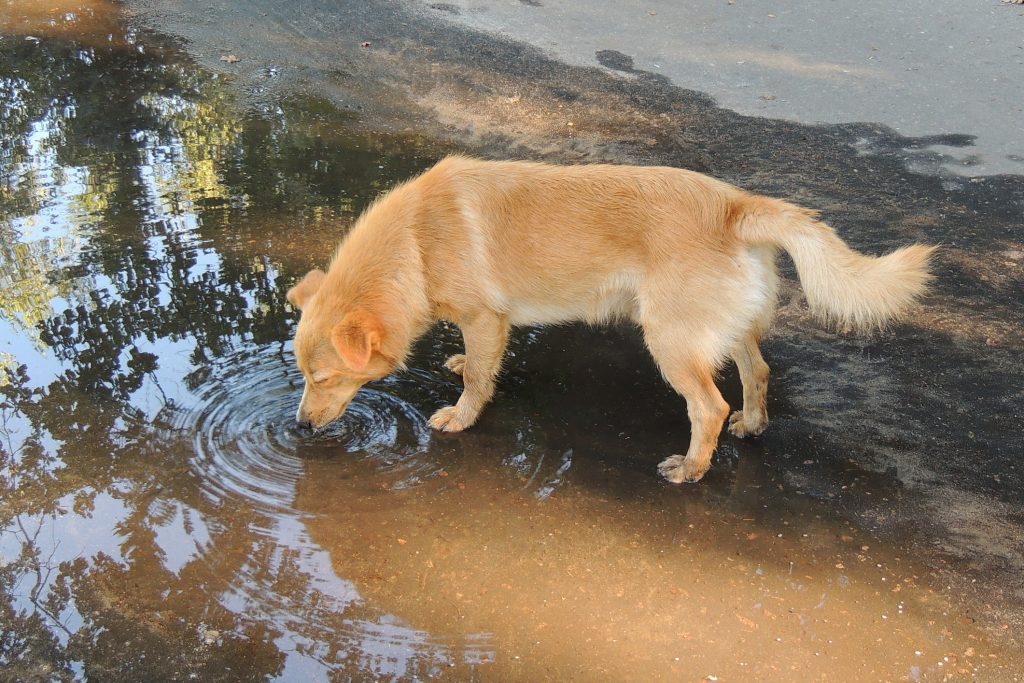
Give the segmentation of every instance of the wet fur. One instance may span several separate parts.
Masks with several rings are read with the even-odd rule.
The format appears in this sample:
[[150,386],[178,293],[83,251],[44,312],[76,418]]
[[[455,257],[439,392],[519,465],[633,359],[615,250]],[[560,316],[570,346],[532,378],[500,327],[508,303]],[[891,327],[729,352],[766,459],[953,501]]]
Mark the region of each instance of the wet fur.
[[[439,409],[429,420],[433,428],[454,433],[472,425],[492,395],[511,326],[620,319],[636,322],[664,377],[686,400],[692,435],[687,453],[663,460],[658,469],[670,482],[697,481],[708,470],[723,422],[739,438],[759,434],[767,426],[766,393],[769,370],[757,347],[773,316],[777,294],[776,252],[779,247],[791,254],[812,311],[822,319],[853,329],[877,328],[903,313],[926,290],[931,247],[914,244],[877,259],[854,252],[810,211],[780,200],[758,196],[699,173],[670,168],[597,165],[564,167],[524,162],[490,162],[455,156],[443,160],[422,175],[391,190],[366,211],[340,245],[327,272],[313,271],[287,294],[290,302],[303,311],[294,339],[297,362],[307,381],[296,419],[320,428],[340,416],[360,386],[402,367],[414,341],[440,318],[460,326],[467,351],[448,360],[447,367],[463,376],[465,388],[456,404]],[[737,364],[743,387],[743,408],[731,414],[712,378],[730,358]]]

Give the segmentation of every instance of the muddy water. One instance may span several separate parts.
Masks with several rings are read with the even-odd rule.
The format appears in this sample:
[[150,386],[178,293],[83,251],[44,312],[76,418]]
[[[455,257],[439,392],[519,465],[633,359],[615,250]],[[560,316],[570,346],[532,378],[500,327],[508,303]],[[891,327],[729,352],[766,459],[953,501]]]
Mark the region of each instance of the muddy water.
[[[711,473],[698,486],[672,487],[655,478],[655,464],[688,441],[684,405],[662,382],[631,329],[536,329],[516,334],[495,402],[475,428],[461,435],[434,435],[424,418],[459,395],[459,384],[441,365],[459,347],[456,331],[439,326],[418,347],[409,371],[364,388],[342,421],[316,439],[293,426],[301,385],[289,342],[296,318],[282,294],[308,267],[325,264],[332,246],[376,193],[432,163],[446,149],[413,133],[383,135],[316,99],[291,98],[254,108],[237,102],[233,86],[197,68],[161,37],[136,31],[105,3],[58,5],[44,12],[31,2],[4,4],[0,58],[0,393],[0,663],[11,680],[412,680],[864,680],[1015,679],[1021,660],[973,603],[963,603],[907,545],[881,542],[855,520],[833,489],[862,491],[898,513],[904,496],[892,478],[819,462],[815,451],[783,453],[788,472],[764,466],[759,446],[725,438]],[[731,403],[739,400],[735,375],[721,381]]]

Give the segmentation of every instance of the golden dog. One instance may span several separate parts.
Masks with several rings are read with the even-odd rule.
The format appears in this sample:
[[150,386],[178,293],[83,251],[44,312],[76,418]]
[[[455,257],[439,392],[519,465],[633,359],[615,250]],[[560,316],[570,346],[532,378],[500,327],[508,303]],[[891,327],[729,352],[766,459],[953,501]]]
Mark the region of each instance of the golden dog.
[[777,297],[776,252],[780,247],[791,255],[812,312],[824,320],[859,330],[877,327],[899,315],[926,290],[931,246],[912,245],[875,259],[852,251],[814,212],[777,199],[754,195],[702,174],[672,168],[601,165],[560,166],[523,162],[495,162],[452,156],[376,200],[341,243],[327,272],[313,270],[286,295],[302,312],[294,340],[295,357],[306,382],[296,419],[317,429],[340,417],[361,385],[402,368],[413,342],[438,319],[457,323],[464,337],[465,353],[448,358],[446,366],[464,378],[464,390],[456,404],[439,409],[428,421],[436,429],[455,433],[472,425],[492,396],[511,326],[620,319],[636,322],[664,377],[686,401],[692,436],[685,456],[673,455],[659,464],[660,473],[672,482],[695,481],[705,475],[729,408],[714,384],[714,374],[730,358],[737,364],[743,387],[743,407],[729,417],[729,431],[740,438],[761,433],[767,424],[766,392],[769,370],[757,346],[772,319]]

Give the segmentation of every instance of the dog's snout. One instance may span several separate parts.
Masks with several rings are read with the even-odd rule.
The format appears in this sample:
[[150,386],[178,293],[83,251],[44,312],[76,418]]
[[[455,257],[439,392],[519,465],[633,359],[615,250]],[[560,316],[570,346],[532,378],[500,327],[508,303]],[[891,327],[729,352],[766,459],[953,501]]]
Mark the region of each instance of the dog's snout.
[[296,413],[295,419],[297,426],[301,429],[311,430],[313,426],[312,421],[305,413],[300,406]]

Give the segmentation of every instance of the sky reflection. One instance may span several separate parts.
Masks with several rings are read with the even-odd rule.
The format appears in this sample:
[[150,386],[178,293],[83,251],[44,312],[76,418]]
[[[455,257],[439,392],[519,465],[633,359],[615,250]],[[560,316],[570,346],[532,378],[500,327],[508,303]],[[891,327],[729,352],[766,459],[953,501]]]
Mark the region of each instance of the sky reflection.
[[[118,40],[84,45],[64,35],[0,43],[0,60],[14,69],[0,78],[0,350],[4,371],[0,471],[0,658],[15,676],[199,676],[230,671],[242,677],[324,678],[334,671],[400,677],[463,659],[458,641],[439,641],[365,605],[354,585],[334,573],[327,553],[309,540],[301,516],[287,507],[302,463],[296,460],[291,479],[277,477],[276,508],[253,507],[233,489],[210,489],[203,479],[224,474],[195,465],[194,424],[180,422],[181,414],[197,419],[210,381],[218,381],[217,358],[260,358],[270,348],[270,371],[286,377],[292,364],[282,346],[295,319],[281,297],[281,284],[296,268],[284,258],[335,242],[360,208],[398,174],[406,175],[430,162],[417,139],[387,141],[344,130],[326,146],[316,128],[335,124],[326,108],[299,102],[254,115],[238,107],[223,88],[159,42],[145,51],[145,39],[118,23]],[[470,646],[472,666],[486,659],[478,638]],[[272,228],[281,223],[303,226],[291,235]],[[272,248],[287,240],[294,248]]]

